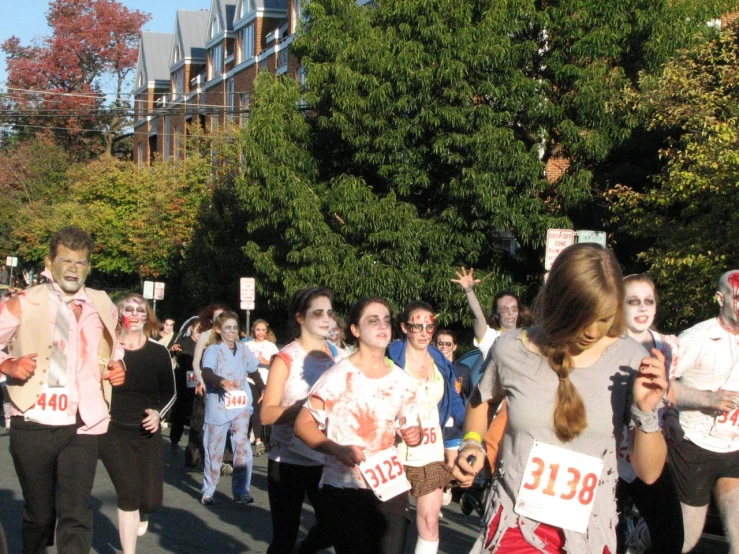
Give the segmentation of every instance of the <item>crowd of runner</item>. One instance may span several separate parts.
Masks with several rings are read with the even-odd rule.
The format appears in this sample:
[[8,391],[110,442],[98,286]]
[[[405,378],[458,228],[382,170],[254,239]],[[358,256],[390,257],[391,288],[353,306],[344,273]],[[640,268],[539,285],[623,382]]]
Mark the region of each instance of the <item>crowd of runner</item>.
[[[508,290],[495,295],[489,319],[476,296],[474,270],[459,269],[456,280],[474,316],[474,343],[485,360],[480,373],[455,362],[458,335],[437,325],[433,306],[419,299],[397,313],[383,297],[357,301],[342,319],[333,313],[333,292],[315,285],[294,292],[287,306],[291,340],[280,350],[267,321],[257,320],[241,338],[239,316],[224,306],[211,304],[176,330],[170,317],[160,324],[144,297],[130,293],[115,306],[105,293],[84,287],[94,244],[83,230],[67,226],[52,238],[42,283],[5,299],[0,307],[0,363],[13,462],[23,493],[23,553],[40,553],[56,542],[58,552],[90,552],[92,540],[91,492],[98,458],[102,459],[117,493],[119,535],[123,553],[131,554],[163,500],[162,428],[168,425],[174,455],[188,426],[185,465],[203,469],[201,503],[217,509],[214,492],[221,475],[230,475],[234,503],[249,504],[253,456],[268,455],[268,494],[273,533],[269,554],[312,553],[332,547],[337,554],[403,554],[415,501],[416,554],[445,551],[438,525],[442,506],[451,500],[452,488],[487,483],[481,507],[481,530],[472,552],[623,553],[629,548],[657,553],[691,552],[700,539],[709,505],[714,498],[731,552],[739,552],[739,308],[739,269],[719,276],[716,290],[717,316],[675,335],[663,335],[653,328],[660,297],[648,274],[624,276],[612,252],[590,243],[567,247],[557,258],[530,311]],[[313,506],[317,522],[303,541],[297,542],[305,497]]]

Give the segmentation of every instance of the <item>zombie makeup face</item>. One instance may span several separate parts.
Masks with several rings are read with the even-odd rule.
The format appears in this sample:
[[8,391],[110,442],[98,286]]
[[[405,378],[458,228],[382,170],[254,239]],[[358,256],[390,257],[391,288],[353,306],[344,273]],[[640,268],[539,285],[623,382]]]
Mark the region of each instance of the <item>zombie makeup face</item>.
[[260,323],[254,326],[254,334],[256,342],[261,342],[265,340],[267,335],[267,325],[263,323]]
[[380,303],[369,303],[364,309],[357,325],[351,325],[351,331],[355,336],[359,338],[360,344],[384,350],[390,342],[392,337],[392,321],[388,308]]
[[656,313],[656,308],[657,304],[654,291],[649,283],[641,281],[629,281],[625,288],[624,309],[625,321],[629,332],[635,334],[639,334],[649,329],[653,323]]
[[733,333],[739,334],[739,271],[734,270],[726,273],[721,277],[720,282],[719,291],[715,294],[720,307],[720,313],[719,317],[723,325]]
[[57,246],[56,254],[53,259],[47,257],[45,263],[47,268],[51,271],[54,281],[67,296],[72,296],[82,287],[90,271],[90,254],[87,249],[79,250],[72,250],[61,244]]
[[333,312],[331,302],[328,297],[320,296],[313,299],[306,312],[305,318],[301,314],[296,314],[297,321],[301,327],[301,334],[306,333],[318,338],[325,339],[328,337],[332,324],[335,323],[333,319]]
[[142,332],[147,321],[147,312],[146,305],[137,299],[128,299],[123,305],[121,312],[121,324],[128,333],[137,333]]
[[401,329],[406,335],[407,340],[415,349],[425,349],[431,342],[432,338],[437,326],[435,319],[434,314],[429,311],[421,309],[417,309],[412,312],[408,318],[408,321],[401,323]]
[[232,348],[234,345],[239,332],[239,326],[238,321],[231,319],[226,319],[220,328],[215,329],[216,333],[220,335],[222,340],[228,347]]
[[436,346],[449,361],[453,361],[454,353],[457,348],[457,344],[455,343],[454,339],[451,335],[443,334],[438,334],[436,341]]
[[510,330],[515,329],[519,311],[518,302],[515,297],[509,296],[502,296],[504,297],[497,299],[496,314],[501,327],[505,330]]
[[162,335],[167,336],[173,333],[175,323],[174,320],[168,319],[163,322],[163,324]]

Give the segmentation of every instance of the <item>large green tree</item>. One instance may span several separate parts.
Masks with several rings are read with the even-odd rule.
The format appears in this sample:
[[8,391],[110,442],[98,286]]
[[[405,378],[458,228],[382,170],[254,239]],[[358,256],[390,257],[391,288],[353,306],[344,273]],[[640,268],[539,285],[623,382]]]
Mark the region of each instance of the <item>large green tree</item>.
[[644,187],[617,186],[611,192],[614,222],[625,232],[643,241],[639,257],[645,263],[661,290],[662,304],[660,309],[663,324],[669,329],[679,330],[696,321],[715,315],[716,309],[712,299],[718,277],[724,272],[739,266],[739,218],[736,213],[739,202],[739,39],[736,27],[732,27],[713,40],[696,43],[665,66],[664,73],[656,77],[644,76],[642,95],[632,97],[640,116],[647,120],[649,128],[662,131],[669,137],[661,151],[664,166],[661,172]]
[[[463,298],[449,282],[454,266],[471,264],[490,277],[479,287],[485,305],[497,290],[539,282],[543,241],[548,227],[603,226],[600,191],[606,185],[594,178],[598,169],[640,124],[623,103],[624,91],[637,88],[639,72],[655,73],[677,47],[701,40],[713,31],[704,23],[720,14],[731,2],[717,0],[674,2],[581,0],[564,2],[469,0],[382,0],[371,6],[359,6],[352,0],[313,0],[307,7],[306,21],[291,48],[307,69],[307,88],[302,92],[283,80],[260,76],[243,142],[243,176],[236,181],[242,198],[246,228],[244,250],[259,279],[261,293],[275,306],[299,285],[318,283],[333,287],[344,305],[365,294],[384,294],[398,306],[416,297],[434,301],[445,323],[468,317]],[[557,181],[546,179],[545,168],[550,158],[566,158],[571,166]],[[506,239],[512,235],[519,245],[513,256]]]

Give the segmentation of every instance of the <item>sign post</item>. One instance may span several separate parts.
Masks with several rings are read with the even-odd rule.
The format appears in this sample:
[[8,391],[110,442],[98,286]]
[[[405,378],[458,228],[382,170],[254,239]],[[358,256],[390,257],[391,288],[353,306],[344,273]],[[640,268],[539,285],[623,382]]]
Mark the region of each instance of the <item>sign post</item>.
[[545,265],[545,270],[548,272],[551,268],[556,258],[562,250],[575,243],[575,231],[570,229],[549,229],[547,232],[546,248]]
[[255,309],[255,278],[244,277],[240,279],[240,308],[246,312],[246,331],[248,334],[250,327],[250,312]]
[[12,286],[13,284],[13,268],[17,266],[18,262],[18,258],[13,256],[8,256],[6,259],[6,265],[10,267],[9,280],[9,285]]
[[153,301],[153,309],[156,316],[156,304],[157,300],[163,300],[164,298],[165,287],[165,283],[161,282],[154,282]]

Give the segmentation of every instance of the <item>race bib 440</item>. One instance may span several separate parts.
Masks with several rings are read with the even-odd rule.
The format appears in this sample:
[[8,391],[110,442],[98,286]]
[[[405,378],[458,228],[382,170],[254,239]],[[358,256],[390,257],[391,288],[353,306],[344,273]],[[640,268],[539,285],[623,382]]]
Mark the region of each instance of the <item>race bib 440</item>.
[[603,467],[602,459],[575,452],[567,449],[535,441],[529,455],[516,501],[515,512],[530,519],[558,527],[582,533],[586,532],[595,497],[597,487]]

